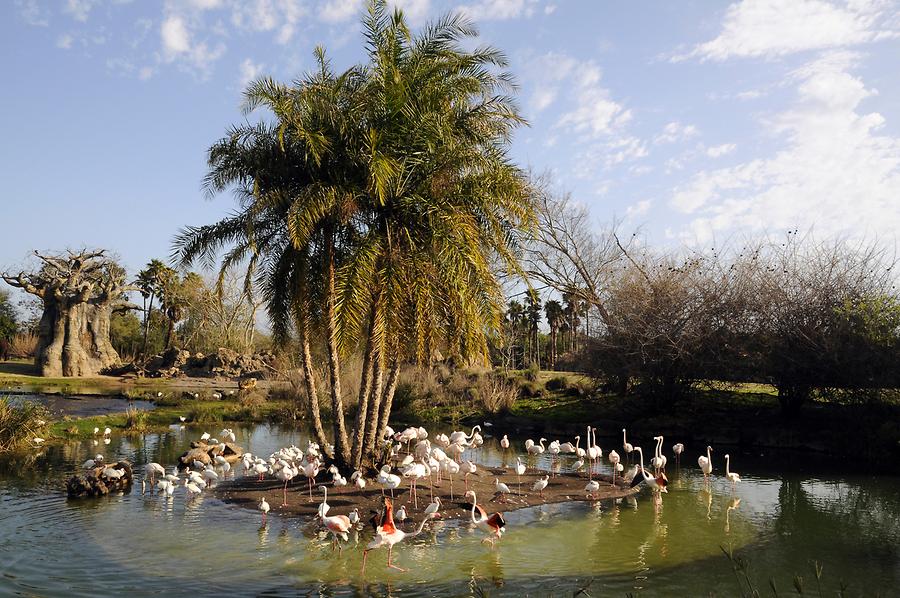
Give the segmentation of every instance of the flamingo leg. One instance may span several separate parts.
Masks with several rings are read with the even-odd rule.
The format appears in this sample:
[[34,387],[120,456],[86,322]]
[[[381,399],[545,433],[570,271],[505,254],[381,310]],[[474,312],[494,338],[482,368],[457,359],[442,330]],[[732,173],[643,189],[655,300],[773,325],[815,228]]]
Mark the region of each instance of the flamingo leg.
[[392,545],[389,545],[388,562],[387,567],[392,568],[402,572],[406,572],[407,570],[398,566],[394,565],[392,562]]
[[365,549],[364,552],[364,557],[362,566],[361,575],[364,575],[367,560],[367,556],[369,551],[369,549]]

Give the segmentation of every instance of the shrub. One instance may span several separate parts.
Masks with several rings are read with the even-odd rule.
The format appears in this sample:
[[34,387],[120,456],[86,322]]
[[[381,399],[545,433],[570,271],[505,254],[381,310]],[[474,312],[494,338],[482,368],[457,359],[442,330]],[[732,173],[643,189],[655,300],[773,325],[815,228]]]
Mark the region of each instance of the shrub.
[[536,382],[538,379],[540,373],[540,369],[536,363],[532,362],[529,366],[524,372],[524,375],[526,379],[532,382]]
[[19,449],[32,445],[34,437],[42,437],[46,430],[50,412],[43,406],[30,401],[24,401],[20,403],[14,403],[7,397],[0,397],[0,453]]
[[126,410],[125,415],[125,429],[134,432],[141,432],[146,431],[148,415],[146,411],[138,409],[130,405]]
[[545,389],[544,385],[537,382],[525,382],[519,386],[521,394],[525,397],[534,398],[542,396]]
[[478,394],[478,398],[484,410],[493,414],[509,411],[513,407],[518,396],[518,391],[514,385],[498,377],[490,376],[481,380],[477,388]]
[[549,390],[557,391],[558,390],[567,390],[570,386],[569,380],[563,376],[555,376],[546,382],[545,386]]

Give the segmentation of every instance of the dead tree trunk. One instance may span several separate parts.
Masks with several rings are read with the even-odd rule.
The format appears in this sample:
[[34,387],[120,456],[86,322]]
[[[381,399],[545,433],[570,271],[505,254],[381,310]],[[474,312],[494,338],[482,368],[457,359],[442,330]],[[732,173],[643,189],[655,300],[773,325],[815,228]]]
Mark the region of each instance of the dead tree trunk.
[[2,274],[2,278],[8,283],[40,298],[43,303],[43,313],[40,321],[35,362],[44,377],[72,377],[96,375],[106,368],[118,365],[121,361],[110,341],[110,317],[114,311],[133,309],[137,307],[127,302],[125,292],[135,289],[125,283],[125,270],[101,251],[68,252],[64,255],[44,255],[34,252],[41,262],[40,269],[27,273],[23,271],[16,275]]

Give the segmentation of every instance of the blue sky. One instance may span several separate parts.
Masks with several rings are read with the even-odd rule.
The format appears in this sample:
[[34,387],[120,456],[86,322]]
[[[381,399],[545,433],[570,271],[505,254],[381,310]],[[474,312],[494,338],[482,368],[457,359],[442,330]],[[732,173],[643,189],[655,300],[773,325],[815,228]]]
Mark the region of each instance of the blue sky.
[[[435,0],[396,0],[415,26],[450,9],[464,10],[479,26],[482,41],[504,49],[520,84],[519,101],[532,126],[517,133],[512,151],[521,164],[553,172],[558,186],[590,209],[599,224],[619,217],[627,229],[641,228],[651,243],[708,245],[730,236],[813,228],[820,235],[877,238],[895,245],[900,218],[900,118],[900,3],[877,0],[779,0],[647,2],[603,2],[595,0],[470,0],[464,4]],[[182,225],[211,223],[233,206],[230,195],[205,201],[200,190],[206,148],[239,119],[240,92],[247,81],[264,73],[287,81],[311,66],[314,45],[324,44],[339,68],[361,60],[359,24],[362,0],[58,0],[13,0],[0,7],[2,98],[0,160],[3,182],[0,269],[14,268],[33,250],[97,245],[116,252],[133,273],[151,258],[168,256],[172,237]]]

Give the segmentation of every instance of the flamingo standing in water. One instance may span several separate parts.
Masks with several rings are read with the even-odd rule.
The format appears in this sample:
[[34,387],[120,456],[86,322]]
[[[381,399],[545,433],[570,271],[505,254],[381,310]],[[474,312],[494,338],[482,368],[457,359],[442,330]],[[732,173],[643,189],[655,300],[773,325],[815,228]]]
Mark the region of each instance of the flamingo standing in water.
[[592,432],[596,431],[590,426],[587,427],[587,437],[586,442],[588,447],[586,453],[589,460],[589,480],[592,479],[592,475],[596,460],[602,455],[602,452],[592,439]]
[[676,443],[673,447],[673,452],[675,456],[676,460],[676,468],[680,468],[680,456],[684,450],[684,444],[680,443]]
[[[472,507],[471,512],[471,522],[488,533],[488,537],[482,540],[482,543],[489,541],[493,549],[495,539],[500,540],[506,524],[505,520],[501,512],[496,512],[492,515],[488,516],[486,511],[477,503],[475,491],[467,491],[465,497],[471,496]],[[476,518],[476,510],[478,513],[478,518]]]
[[504,435],[500,441],[500,445],[503,450],[508,450],[510,446],[510,442],[507,435]]
[[314,460],[310,462],[303,466],[305,476],[308,480],[309,496],[309,502],[312,502],[313,499],[312,494],[312,484],[315,478],[319,472],[319,464],[318,460]]
[[667,462],[667,458],[662,453],[663,436],[658,436],[653,439],[657,441],[653,459],[651,461],[651,466],[654,468],[657,475],[664,470]]
[[262,513],[262,524],[264,525],[266,524],[267,514],[270,509],[270,504],[266,501],[264,497],[261,497],[258,506],[259,509]]
[[644,469],[643,455],[641,447],[634,447],[634,451],[639,453],[640,457],[640,468],[631,483],[632,489],[643,482],[654,491],[663,492],[667,493],[667,487],[668,481],[664,473],[656,477]]
[[713,467],[712,468],[711,453],[712,449],[710,445],[707,448],[707,455],[705,456],[701,455],[698,459],[698,464],[704,475],[704,481],[707,485],[709,481],[709,476],[711,475]]
[[726,454],[725,456],[726,462],[726,477],[732,484],[732,490],[734,494],[736,487],[736,483],[741,481],[740,475],[735,472],[730,472],[730,455]]
[[376,549],[385,546],[389,547],[387,567],[401,571],[407,570],[392,564],[392,549],[393,545],[407,538],[413,537],[421,533],[430,516],[426,516],[422,521],[417,530],[413,533],[406,533],[396,528],[393,517],[393,504],[391,499],[387,497],[383,497],[384,503],[384,512],[376,528],[376,533],[374,538],[369,543],[364,551],[364,556],[362,568],[362,573],[364,576],[367,559],[367,555],[370,550]]
[[341,552],[343,548],[339,541],[339,537],[345,541],[349,541],[348,531],[352,528],[352,523],[349,517],[345,515],[325,516],[320,513],[319,515],[328,531],[331,532],[333,538],[332,547],[333,552],[335,547],[339,547]]

